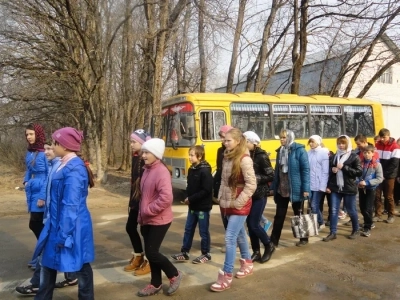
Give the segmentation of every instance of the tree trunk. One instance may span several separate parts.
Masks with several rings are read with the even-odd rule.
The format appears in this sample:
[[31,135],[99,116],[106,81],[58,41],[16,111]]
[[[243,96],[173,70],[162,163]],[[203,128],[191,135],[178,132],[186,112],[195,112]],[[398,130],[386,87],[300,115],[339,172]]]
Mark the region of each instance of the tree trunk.
[[207,68],[205,52],[204,39],[204,30],[205,26],[204,19],[205,4],[205,0],[201,0],[199,1],[198,12],[198,41],[199,51],[200,73],[200,86],[199,91],[201,92],[205,92],[206,90],[207,76]]
[[240,0],[239,4],[239,8],[237,21],[235,30],[234,39],[232,47],[232,52],[227,81],[226,93],[232,93],[233,91],[233,85],[236,68],[238,57],[239,50],[238,49],[239,45],[240,37],[242,33],[242,29],[243,25],[244,15],[246,8],[247,0]]
[[296,0],[294,2],[294,23],[295,31],[294,44],[292,52],[292,60],[293,64],[292,79],[291,88],[290,90],[291,94],[299,94],[300,83],[301,77],[301,70],[303,66],[306,54],[307,48],[307,34],[308,4],[308,0],[301,0],[300,9],[300,27],[299,29],[298,10],[298,1]]

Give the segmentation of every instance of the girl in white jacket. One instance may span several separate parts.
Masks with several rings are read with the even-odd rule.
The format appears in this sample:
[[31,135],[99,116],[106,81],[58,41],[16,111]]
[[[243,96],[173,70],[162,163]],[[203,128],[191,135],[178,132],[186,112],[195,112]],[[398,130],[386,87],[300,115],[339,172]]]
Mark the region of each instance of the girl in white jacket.
[[320,203],[325,195],[328,180],[329,172],[329,149],[321,147],[322,142],[322,138],[317,135],[312,135],[309,139],[308,144],[311,148],[308,152],[308,156],[310,168],[310,186],[311,194],[310,198],[312,213],[317,214],[319,226],[322,230],[324,224],[322,212],[320,210]]

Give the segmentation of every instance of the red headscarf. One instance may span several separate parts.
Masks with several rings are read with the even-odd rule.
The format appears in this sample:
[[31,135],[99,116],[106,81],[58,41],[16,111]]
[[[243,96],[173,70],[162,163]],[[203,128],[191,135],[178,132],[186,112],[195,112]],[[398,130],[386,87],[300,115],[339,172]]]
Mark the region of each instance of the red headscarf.
[[[32,125],[34,132],[35,130],[35,142],[32,144],[29,143],[28,146],[28,151],[33,152],[37,151],[44,152],[44,146],[46,139],[44,130],[42,126],[38,124],[32,124],[28,127],[31,127]],[[31,128],[26,128],[29,129]]]

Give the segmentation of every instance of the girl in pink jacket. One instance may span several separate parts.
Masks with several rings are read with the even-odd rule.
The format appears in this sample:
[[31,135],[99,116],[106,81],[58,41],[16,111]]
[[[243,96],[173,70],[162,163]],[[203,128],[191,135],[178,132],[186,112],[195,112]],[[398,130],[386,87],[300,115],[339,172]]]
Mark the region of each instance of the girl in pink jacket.
[[143,143],[142,148],[142,157],[145,164],[140,186],[141,192],[141,198],[139,208],[138,222],[141,226],[140,230],[144,240],[145,254],[149,262],[151,270],[151,283],[137,293],[138,296],[142,297],[156,294],[162,290],[162,270],[170,280],[170,285],[167,294],[172,295],[179,287],[182,277],[182,273],[171,263],[169,259],[159,252],[160,247],[173,219],[172,207],[173,198],[170,172],[161,160],[163,156],[165,148],[165,143],[162,139],[154,138]]

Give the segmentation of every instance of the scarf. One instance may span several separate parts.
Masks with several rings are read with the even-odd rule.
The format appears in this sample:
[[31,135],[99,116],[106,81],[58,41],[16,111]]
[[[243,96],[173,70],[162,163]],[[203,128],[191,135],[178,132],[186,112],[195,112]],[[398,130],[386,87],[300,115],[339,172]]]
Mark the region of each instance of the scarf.
[[[346,150],[341,150],[337,149],[337,152],[334,159],[334,162],[336,162],[336,165],[340,163],[343,164],[350,157],[352,149],[351,142],[350,138],[346,135],[343,135],[339,137],[344,137],[347,139],[348,145]],[[336,178],[337,184],[339,188],[339,191],[343,191],[342,190],[344,186],[344,180],[343,173],[341,169],[338,169],[338,170],[336,174]]]
[[289,151],[291,144],[293,144],[295,137],[293,132],[289,130],[287,130],[286,133],[287,134],[286,139],[286,144],[283,146],[281,146],[279,156],[279,162],[282,167],[282,171],[283,173],[287,173],[288,171],[288,157]]
[[29,144],[28,147],[28,151],[33,152],[39,151],[40,152],[44,152],[45,136],[45,134],[44,130],[42,126],[38,124],[33,124],[33,126],[35,133],[35,141],[33,144]]

